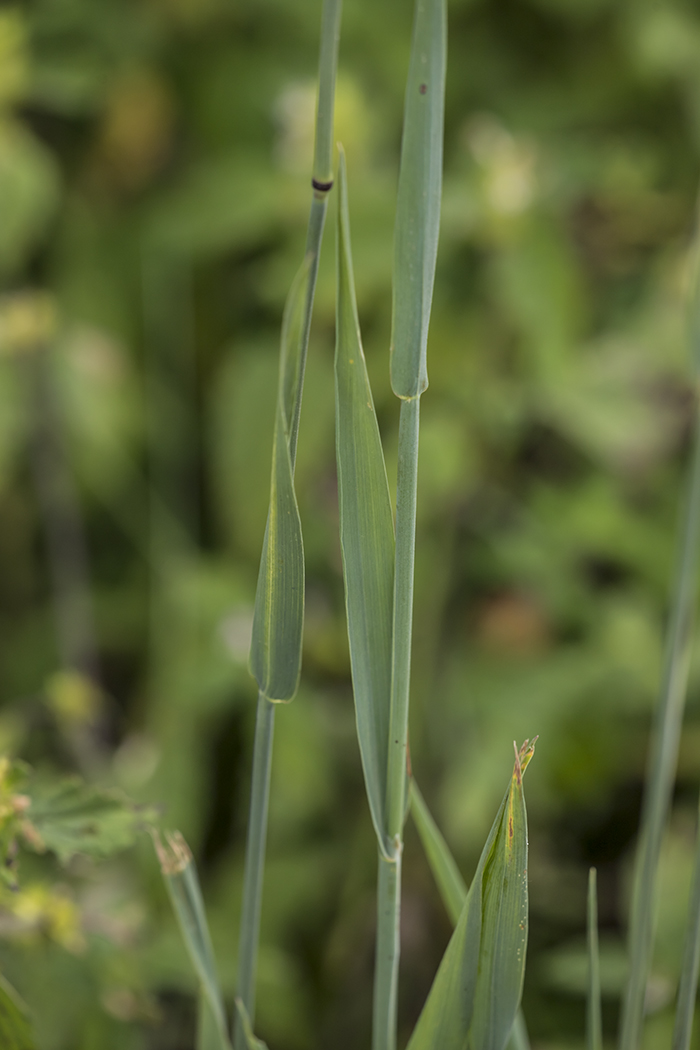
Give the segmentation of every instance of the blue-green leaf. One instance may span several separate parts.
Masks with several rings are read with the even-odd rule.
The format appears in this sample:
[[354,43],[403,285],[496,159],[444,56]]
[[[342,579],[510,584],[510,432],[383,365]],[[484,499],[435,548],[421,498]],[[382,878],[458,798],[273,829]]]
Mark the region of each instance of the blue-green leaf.
[[442,180],[443,124],[447,39],[446,0],[416,0],[411,57],[407,84],[395,231],[391,375],[392,387],[397,397],[408,398],[419,396],[428,386],[426,359],[428,334],[438,242]]
[[345,159],[341,149],[340,157],[337,250],[337,325],[335,370],[336,392],[336,437],[340,514],[340,532],[345,584],[347,618],[358,735],[368,797],[380,848],[385,849],[385,805],[391,677],[394,546],[393,521],[383,453],[361,341],[355,297],[350,240]]
[[411,1050],[503,1050],[511,1032],[521,998],[527,939],[528,911],[527,882],[527,822],[521,776],[533,754],[534,744],[526,741],[516,756],[511,782],[497,815],[482,854],[462,912],[409,1045]]
[[293,469],[290,440],[294,407],[298,398],[301,379],[301,326],[308,289],[309,265],[305,262],[292,285],[285,310],[281,341],[281,365],[273,447],[270,503],[258,578],[250,659],[250,666],[261,693],[269,700],[282,702],[291,700],[296,692],[300,673],[304,606],[304,557],[301,525],[293,481]]

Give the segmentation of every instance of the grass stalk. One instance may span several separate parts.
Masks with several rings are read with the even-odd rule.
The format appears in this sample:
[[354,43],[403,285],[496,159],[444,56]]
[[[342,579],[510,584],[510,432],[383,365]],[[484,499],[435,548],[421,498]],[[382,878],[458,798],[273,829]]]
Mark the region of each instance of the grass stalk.
[[677,562],[661,692],[655,720],[642,813],[640,843],[637,854],[628,948],[631,968],[623,1009],[619,1050],[637,1050],[640,1044],[646,986],[650,967],[654,927],[654,902],[657,872],[662,836],[670,802],[676,770],[679,742],[689,670],[691,632],[695,609],[700,525],[700,420],[696,408],[694,443],[687,496]]
[[[280,400],[283,410],[292,476],[295,464],[305,369],[319,260],[329,194],[333,184],[332,171],[333,120],[337,61],[342,0],[323,0],[314,158],[312,177],[312,197],[307,232],[305,260],[308,269],[298,344],[290,356],[283,345],[280,364]],[[246,853],[238,971],[238,997],[251,1026],[254,1022],[256,967],[261,910],[274,721],[274,699],[291,699],[293,694],[281,698],[267,696],[260,681],[254,747],[251,798]],[[238,1010],[234,1019],[234,1050],[244,1050],[249,1042]],[[300,640],[301,623],[294,630]],[[287,367],[290,359],[294,367]]]
[[396,1043],[396,1010],[400,945],[401,867],[402,837],[406,806],[408,726],[415,552],[417,478],[419,439],[420,396],[401,400],[397,483],[396,538],[391,698],[387,777],[387,836],[392,859],[388,861],[380,856],[377,913],[377,944],[373,1025],[373,1050],[394,1050]]
[[[238,976],[237,994],[250,1018],[254,1017],[255,1006],[255,982],[262,898],[274,726],[275,705],[260,692],[257,706],[250,807],[245,862],[243,899],[239,945]],[[234,1020],[234,1049],[246,1048],[246,1039],[240,1015],[237,1011]]]

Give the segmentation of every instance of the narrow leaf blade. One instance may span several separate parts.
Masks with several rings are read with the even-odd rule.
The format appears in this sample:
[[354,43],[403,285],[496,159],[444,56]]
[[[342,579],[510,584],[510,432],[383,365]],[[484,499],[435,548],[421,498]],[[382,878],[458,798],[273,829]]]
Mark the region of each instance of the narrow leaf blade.
[[422,844],[442,898],[453,925],[458,923],[467,895],[467,888],[453,857],[418,788],[416,781],[411,779],[411,810]]
[[205,1021],[205,1007],[200,1003],[201,1026],[199,1032],[200,1039],[206,1038],[206,1050],[231,1050],[231,1045],[227,1034],[225,1009],[217,975],[214,955],[197,874],[190,851],[181,835],[175,833],[166,835],[167,849],[154,833],[154,843],[160,862],[163,876],[188,954],[200,982],[201,994],[206,1000],[208,1016]]
[[345,159],[340,152],[337,252],[337,323],[335,369],[336,397],[336,444],[340,514],[340,531],[345,583],[346,607],[358,736],[369,803],[380,846],[384,847],[386,774],[390,701],[394,556],[393,521],[382,446],[359,331],[351,256]]
[[290,428],[301,381],[301,342],[299,328],[308,289],[308,264],[305,263],[294,282],[288,298],[282,330],[280,358],[280,378],[273,447],[270,503],[257,585],[250,659],[250,669],[263,696],[272,701],[289,702],[296,693],[300,672],[304,606],[304,557],[301,524],[294,487],[292,457],[290,451]]
[[392,387],[397,397],[408,398],[419,396],[428,386],[426,360],[428,330],[438,244],[442,175],[444,104],[447,39],[446,0],[416,0],[411,54],[406,93],[395,232],[391,375]]
[[[445,840],[429,810],[414,778],[411,778],[411,811],[430,867],[446,909],[454,927],[458,923],[467,895],[467,887]],[[512,1050],[531,1050],[525,1019],[519,1008],[512,1028],[507,1046]]]
[[409,1045],[409,1050],[489,1050],[503,1050],[514,1023],[522,991],[527,935],[527,822],[521,776],[532,755],[534,745],[526,742],[517,754],[512,779],[489,835],[457,926],[445,954]]

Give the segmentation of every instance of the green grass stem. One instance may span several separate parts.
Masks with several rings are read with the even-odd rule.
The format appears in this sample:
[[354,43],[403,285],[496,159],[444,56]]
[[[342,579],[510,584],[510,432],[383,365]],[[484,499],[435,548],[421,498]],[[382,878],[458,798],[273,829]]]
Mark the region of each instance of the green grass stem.
[[689,1050],[691,1037],[700,963],[700,815],[696,838],[696,849],[690,895],[688,921],[674,1027],[672,1050]]
[[387,775],[387,837],[393,859],[385,865],[392,873],[385,872],[380,858],[380,871],[385,877],[379,879],[377,909],[377,945],[373,1023],[373,1050],[394,1050],[396,1043],[396,1002],[398,982],[402,837],[406,805],[408,725],[413,602],[420,397],[401,401],[399,429],[399,454],[398,458],[391,697]]
[[[342,0],[323,0],[312,190],[304,263],[308,269],[297,347],[291,355],[283,342],[280,364],[280,401],[283,406],[292,478],[295,464],[305,369],[318,268],[329,193],[332,187],[332,160],[335,87]],[[258,699],[254,748],[250,811],[247,839],[238,969],[238,996],[245,1016],[254,1024],[256,965],[261,910],[274,721],[274,706],[261,689]],[[237,1011],[234,1020],[234,1050],[244,1050],[249,1041],[241,1019],[241,1012]],[[303,603],[293,631],[298,641],[296,648],[300,665],[300,647]],[[293,365],[292,374],[288,375],[290,359]]]
[[[275,705],[263,695],[259,695],[257,708],[248,832],[246,849],[243,898],[239,947],[237,995],[250,1018],[254,1018],[256,969],[262,897],[274,725]],[[234,1050],[245,1050],[246,1038],[240,1016],[237,1011],[234,1018]]]
[[689,672],[691,632],[696,600],[698,553],[698,538],[700,534],[700,422],[696,413],[694,443],[687,496],[676,568],[671,614],[667,637],[665,661],[660,698],[654,726],[642,814],[640,841],[637,855],[628,948],[631,968],[623,1009],[619,1050],[637,1050],[640,1044],[646,986],[650,967],[654,927],[654,903],[657,871],[663,833],[675,777],[680,734]]

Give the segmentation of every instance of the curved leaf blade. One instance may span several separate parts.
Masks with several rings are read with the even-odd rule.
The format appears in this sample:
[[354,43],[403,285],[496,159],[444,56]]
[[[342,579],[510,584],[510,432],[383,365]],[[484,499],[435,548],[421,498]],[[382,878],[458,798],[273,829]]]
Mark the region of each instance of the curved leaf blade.
[[528,905],[527,888],[527,821],[521,776],[533,753],[534,744],[526,741],[516,756],[511,783],[500,807],[483,851],[459,921],[445,954],[409,1045],[409,1050],[502,1050],[511,1032],[521,998],[527,938]]
[[338,472],[341,547],[345,582],[346,608],[358,736],[369,803],[380,846],[385,851],[385,807],[391,679],[394,554],[393,520],[382,446],[361,341],[355,295],[351,253],[345,158],[340,150],[337,250],[337,320],[335,370],[336,398],[336,448]]
[[293,283],[286,305],[281,338],[279,389],[273,446],[270,501],[257,586],[250,657],[250,669],[263,696],[272,701],[287,702],[295,696],[300,675],[304,604],[304,553],[300,517],[294,488],[292,456],[290,450],[290,427],[300,391],[302,341],[300,333],[309,280],[309,264],[306,260]]
[[410,63],[407,83],[395,230],[391,371],[393,393],[402,398],[412,398],[420,395],[428,386],[426,359],[428,334],[438,243],[442,181],[443,127],[447,42],[446,0],[416,0]]

